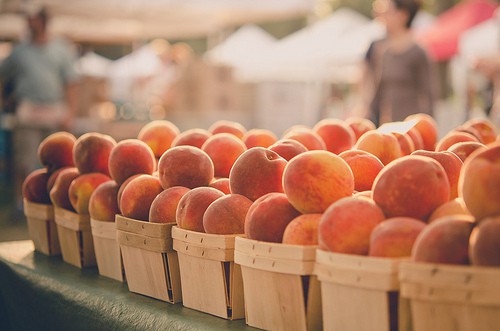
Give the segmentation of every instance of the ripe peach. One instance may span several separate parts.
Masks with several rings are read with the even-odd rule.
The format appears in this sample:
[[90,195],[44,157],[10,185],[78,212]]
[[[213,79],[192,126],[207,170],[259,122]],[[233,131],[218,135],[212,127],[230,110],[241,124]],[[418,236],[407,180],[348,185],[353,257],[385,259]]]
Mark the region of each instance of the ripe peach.
[[351,196],[354,189],[354,179],[353,174],[347,163],[340,157],[328,151],[317,151],[303,152],[289,161],[284,170],[283,177],[283,185],[284,191],[292,205],[302,213],[323,213],[329,205],[343,197]]
[[427,225],[417,238],[414,244],[412,252],[412,260],[418,262],[433,263],[456,264],[469,264],[468,249],[469,251],[469,239],[474,225],[473,218],[462,215],[454,215],[442,218],[432,223]]
[[481,134],[480,134],[478,130],[471,126],[467,127],[463,126],[459,126],[452,130],[451,132],[461,132],[469,134],[476,138],[478,142],[483,143]]
[[453,131],[452,131],[439,140],[438,144],[436,146],[436,151],[444,151],[448,149],[453,145],[457,143],[470,141],[474,142],[478,142],[477,138],[470,134],[465,132]]
[[246,132],[247,131],[245,127],[240,123],[235,121],[224,120],[221,120],[214,122],[208,129],[209,132],[213,134],[222,133],[229,133],[234,135],[240,139],[241,140]]
[[100,221],[104,221],[115,222],[115,214],[120,214],[117,197],[119,186],[116,182],[110,180],[103,183],[96,188],[90,197],[88,210],[91,218]]
[[130,181],[139,176],[143,174],[136,174],[127,178],[123,183],[119,185],[119,189],[117,195],[117,201],[119,209],[121,210],[120,205],[121,196],[123,192],[123,191]]
[[229,194],[217,199],[208,206],[203,216],[203,228],[206,233],[215,234],[240,234],[244,233],[244,225],[246,216],[249,209],[252,204],[252,201],[242,195],[236,194]]
[[293,219],[286,227],[283,236],[282,240],[283,244],[301,245],[318,245],[318,228],[319,224],[322,214],[303,214]]
[[146,174],[150,175],[154,172],[156,165],[156,159],[150,147],[142,141],[137,139],[127,139],[119,142],[116,145],[112,150],[109,159],[109,172],[111,177],[120,185],[128,178],[136,174]]
[[469,141],[471,142],[461,142],[454,144],[447,149],[448,151],[453,153],[457,155],[464,163],[466,159],[467,159],[469,155],[477,149],[485,147],[485,145],[481,143],[477,142]]
[[281,139],[267,148],[275,152],[288,161],[295,156],[301,153],[308,151],[308,150],[303,144],[296,140],[292,139]]
[[50,192],[50,199],[53,205],[67,210],[74,211],[74,209],[69,199],[68,191],[72,181],[80,175],[76,167],[68,167],[61,171],[59,175],[55,181],[54,185]]
[[176,212],[176,218],[178,226],[183,229],[200,232],[204,232],[203,221],[203,215],[211,203],[226,195],[224,193],[216,189],[209,187],[197,187],[185,193],[179,201]]
[[373,199],[382,209],[388,218],[399,216],[403,216],[417,218],[425,221],[435,209],[445,202],[449,201],[450,193],[450,187],[446,173],[440,163],[431,158],[414,155],[410,155],[401,158],[384,167],[375,180],[373,186]]
[[151,175],[142,174],[131,180],[124,189],[120,198],[119,204],[121,212],[125,217],[144,221],[148,221],[150,208],[153,201],[163,190],[160,184],[159,179]]
[[217,133],[208,138],[202,146],[201,149],[209,156],[213,163],[214,171],[214,176],[219,177],[228,177],[231,169],[236,160],[247,148],[240,138],[238,138],[232,134],[228,133]]
[[321,137],[325,144],[327,150],[333,153],[338,154],[344,151],[352,148],[356,141],[356,137],[354,132],[349,125],[345,124],[342,120],[332,118],[329,118],[318,121],[312,130],[317,133]]
[[184,146],[186,145],[195,147],[200,148],[204,143],[212,134],[208,131],[204,129],[199,128],[190,129],[182,132],[172,141],[171,147],[180,146]]
[[460,158],[453,153],[447,151],[435,152],[433,151],[419,150],[412,153],[411,155],[418,155],[432,158],[439,162],[443,167],[446,173],[449,182],[450,188],[450,199],[458,198],[458,182],[461,168],[463,163]]
[[260,147],[253,147],[241,154],[234,164],[229,176],[231,193],[243,195],[253,201],[267,193],[274,192],[283,192],[283,183],[282,185],[283,172],[287,162],[276,153],[268,149]]
[[392,258],[407,257],[411,256],[412,248],[417,237],[425,227],[426,223],[414,218],[404,217],[394,217],[386,220],[378,224],[373,230],[370,237],[370,241],[369,256],[383,257]]
[[433,222],[438,219],[445,216],[458,215],[471,215],[466,208],[463,199],[457,197],[454,199],[447,202],[436,208],[429,218],[428,223]]
[[174,186],[183,186],[191,189],[200,186],[208,186],[214,177],[214,165],[209,155],[201,149],[191,146],[177,146],[171,148],[164,153],[160,159],[158,166],[160,183],[164,189]]
[[149,212],[149,222],[156,223],[172,223],[176,222],[176,211],[180,200],[190,189],[180,186],[173,186],[163,191],[156,196],[152,202]]
[[385,219],[383,211],[371,199],[365,198],[346,197],[335,202],[329,206],[322,216],[319,224],[318,231],[319,247],[324,250],[341,253],[364,255],[368,255],[369,247],[370,235],[375,226]]
[[46,168],[43,169],[38,169],[30,173],[25,179],[22,186],[22,194],[25,199],[32,202],[44,204],[51,204],[49,193],[47,190],[47,183],[49,179],[49,175]]
[[401,154],[402,156],[409,155],[414,151],[415,151],[415,146],[412,139],[407,135],[399,134],[401,133],[392,132],[391,134],[395,136],[398,141],[399,144],[401,149]]
[[74,166],[73,157],[73,149],[76,139],[74,135],[68,132],[60,131],[47,136],[40,144],[37,151],[39,160],[42,165],[47,168],[49,174],[55,171],[56,169],[67,166]]
[[284,232],[287,225],[301,213],[295,209],[288,200],[285,194],[275,192],[266,194],[256,199],[249,209],[246,216],[244,229],[246,237],[250,239],[279,243],[282,242]]
[[230,183],[229,178],[217,178],[219,179],[214,179],[209,185],[209,187],[212,187],[217,189],[221,191],[226,194],[230,194],[231,193],[230,188]]
[[464,123],[465,128],[471,127],[477,130],[481,138],[481,143],[488,144],[494,142],[497,132],[495,125],[489,120],[485,118],[474,118],[476,119],[471,119]]
[[99,172],[109,176],[109,167],[108,169],[109,158],[111,151],[116,144],[116,141],[111,136],[94,132],[89,132],[79,137],[76,141],[73,148],[73,158],[75,166],[76,166],[81,174],[96,172]]
[[96,172],[92,173],[82,174],[75,178],[71,183],[68,190],[68,194],[70,202],[77,214],[89,214],[89,201],[92,194],[97,187],[103,183],[111,180],[111,178],[104,174]]
[[272,131],[265,129],[252,129],[245,133],[242,139],[247,148],[258,147],[262,147],[267,148],[278,140],[276,136]]
[[417,131],[416,127],[411,127],[413,128],[409,129],[405,135],[407,135],[412,141],[416,150],[424,149],[424,144],[422,136],[418,130]]
[[173,123],[167,120],[155,120],[143,126],[138,135],[138,139],[146,143],[151,149],[156,158],[159,158],[165,151],[171,147],[173,141],[180,132],[179,128]]
[[364,191],[371,190],[374,181],[379,172],[383,169],[384,166],[378,158],[370,153],[360,150],[348,150],[338,154],[349,166],[353,174],[355,184],[354,189],[357,191]]
[[309,150],[326,150],[326,145],[322,138],[315,132],[311,129],[305,128],[294,128],[283,134],[282,139],[292,139],[297,141],[301,143]]
[[398,158],[402,156],[401,153],[401,149],[397,139],[391,134],[382,133],[376,130],[372,130],[367,132],[360,137],[353,149],[363,150],[368,152],[374,155],[385,165]]
[[54,185],[57,178],[62,171],[62,170],[67,169],[72,167],[61,167],[63,168],[59,168],[50,174],[50,176],[47,181],[47,191],[49,194]]
[[459,182],[459,196],[462,197],[468,210],[479,221],[485,217],[500,215],[500,143],[492,143],[483,148],[479,149],[472,153],[464,163],[461,172]]
[[488,217],[482,220],[472,231],[469,241],[469,257],[472,265],[485,266],[491,266],[500,267],[500,216]]
[[375,124],[370,120],[365,118],[359,117],[350,117],[345,120],[345,124],[349,125],[355,134],[355,140],[357,141],[362,134],[371,130],[375,130],[376,128]]
[[404,120],[407,121],[412,120],[416,120],[415,128],[418,130],[421,135],[423,142],[423,148],[427,150],[435,150],[435,146],[437,141],[438,133],[438,127],[436,121],[430,115],[422,113],[410,115]]

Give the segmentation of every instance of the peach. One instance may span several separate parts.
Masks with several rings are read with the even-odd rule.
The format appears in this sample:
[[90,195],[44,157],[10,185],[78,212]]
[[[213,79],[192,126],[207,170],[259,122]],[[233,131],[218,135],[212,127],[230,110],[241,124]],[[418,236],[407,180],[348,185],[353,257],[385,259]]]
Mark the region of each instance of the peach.
[[417,237],[425,227],[426,223],[414,218],[404,217],[395,217],[386,220],[378,224],[373,230],[370,237],[370,246],[368,255],[371,256],[391,258],[411,257],[412,248]]
[[261,147],[253,147],[241,154],[234,164],[229,175],[231,193],[243,195],[253,201],[266,194],[272,192],[283,192],[283,186],[282,182],[283,174],[287,161],[271,150]]
[[252,129],[245,133],[242,139],[247,148],[258,147],[262,147],[267,148],[278,140],[276,136],[272,131],[265,129]]
[[177,146],[171,148],[164,153],[160,159],[158,166],[160,183],[164,189],[174,186],[183,186],[191,189],[200,186],[208,186],[214,177],[214,165],[209,155],[199,148],[191,146]]
[[329,118],[318,121],[312,130],[317,133],[321,137],[325,144],[327,150],[333,153],[338,154],[344,151],[352,148],[356,141],[356,136],[354,132],[349,125],[345,124],[342,120],[332,118]]
[[476,119],[471,119],[464,123],[463,127],[467,128],[471,127],[477,130],[481,138],[481,143],[488,144],[494,142],[497,132],[495,125],[489,120],[485,118],[474,118]]
[[459,196],[463,199],[468,210],[479,221],[485,217],[500,215],[500,143],[492,143],[483,148],[479,149],[472,153],[464,163],[461,172],[459,182]]
[[139,176],[143,174],[136,174],[127,178],[123,183],[119,185],[119,189],[117,195],[117,201],[119,209],[121,209],[120,206],[121,194],[122,196],[123,191],[130,181]]
[[69,199],[69,188],[73,180],[80,175],[76,167],[67,167],[61,171],[59,175],[55,181],[54,185],[50,192],[50,199],[53,205],[67,210],[74,211],[74,209]]
[[373,199],[382,209],[388,218],[403,216],[417,218],[425,221],[437,207],[449,200],[450,194],[450,185],[445,171],[441,164],[432,158],[414,155],[410,155],[401,158],[384,167],[375,180],[373,186]]
[[225,195],[224,193],[214,188],[208,187],[197,187],[184,194],[178,204],[176,212],[176,218],[178,226],[183,229],[200,232],[204,232],[203,221],[203,217],[208,207],[215,201]]
[[221,120],[214,122],[208,129],[209,132],[213,134],[222,133],[228,133],[232,134],[240,139],[242,139],[245,134],[247,131],[245,127],[240,123],[235,121],[225,120]]
[[303,144],[296,140],[292,139],[280,139],[269,147],[269,149],[275,152],[288,161],[295,156],[301,153],[308,151],[308,150]]
[[360,150],[350,150],[340,153],[339,155],[349,166],[353,174],[355,184],[354,189],[357,191],[364,191],[371,190],[374,181],[379,172],[383,169],[384,166],[378,158],[370,153]]
[[143,126],[139,133],[137,138],[142,141],[146,143],[151,149],[156,158],[160,158],[165,151],[171,147],[173,141],[180,133],[179,128],[173,123],[167,120],[155,120]]
[[283,184],[284,192],[293,206],[302,213],[322,213],[334,202],[344,197],[351,196],[354,189],[354,179],[353,174],[347,163],[340,157],[328,151],[315,150],[302,153],[290,160],[284,169],[283,178]]
[[190,129],[182,132],[176,136],[172,143],[171,147],[180,146],[186,146],[184,145],[200,148],[204,143],[212,134],[207,130],[199,128],[193,128],[195,129]]
[[400,133],[392,132],[391,134],[395,136],[398,141],[399,144],[401,149],[401,155],[403,156],[411,154],[415,150],[415,146],[410,136],[401,134]]
[[482,137],[478,130],[471,126],[467,127],[463,126],[459,126],[451,131],[452,132],[461,132],[469,134],[476,138],[478,142],[483,143]]
[[414,145],[415,150],[417,150],[424,149],[424,143],[422,137],[420,133],[416,128],[417,127],[412,127],[407,131],[405,135],[409,137],[412,141]]
[[457,143],[470,141],[473,142],[479,142],[478,139],[471,134],[465,132],[453,131],[452,131],[439,140],[439,141],[436,146],[436,151],[444,151],[448,149],[453,145]]
[[253,202],[244,196],[237,194],[229,194],[217,199],[208,206],[203,216],[203,228],[206,233],[215,234],[244,234],[244,225],[246,216],[249,209]]
[[482,220],[472,231],[469,241],[469,257],[472,265],[483,266],[491,266],[500,267],[500,216],[488,217]]
[[417,238],[412,249],[412,260],[418,262],[452,264],[461,264],[465,265],[469,264],[468,249],[469,251],[469,238],[474,226],[473,218],[462,215],[454,215],[442,218],[432,223],[427,225]]
[[47,168],[49,174],[62,167],[70,166],[74,166],[73,157],[73,149],[76,139],[74,135],[68,132],[61,131],[49,135],[39,144],[37,153],[40,163]]
[[47,183],[49,179],[49,175],[46,168],[43,169],[38,169],[30,173],[25,179],[22,186],[22,195],[26,200],[37,203],[46,204],[51,204],[49,193],[47,190]]
[[247,148],[241,140],[232,134],[226,133],[217,133],[208,138],[202,146],[201,149],[209,156],[213,163],[214,171],[214,176],[219,177],[228,177],[231,169],[236,160]]
[[290,203],[284,193],[279,193],[275,192],[263,195],[253,202],[247,213],[244,226],[244,232],[247,238],[261,241],[281,243],[283,239],[283,235],[287,225],[300,214]]
[[357,141],[362,134],[371,130],[375,130],[376,128],[375,124],[370,120],[366,118],[358,117],[350,117],[345,120],[345,124],[349,125],[355,134],[355,140]]
[[103,183],[96,188],[90,197],[88,210],[91,218],[95,220],[101,221],[105,221],[114,222],[116,214],[120,214],[117,197],[119,186],[116,182],[110,180]]
[[109,172],[111,177],[120,185],[128,178],[136,174],[146,174],[150,175],[155,171],[156,163],[155,157],[150,147],[142,141],[137,139],[126,139],[117,143],[115,147],[113,148],[109,157]]
[[319,224],[322,214],[303,214],[293,219],[286,227],[283,236],[282,240],[283,244],[299,245],[318,245],[318,228]]
[[437,141],[438,133],[438,127],[436,121],[430,115],[422,113],[410,115],[404,120],[406,121],[415,120],[416,122],[415,127],[421,135],[423,142],[423,148],[427,150],[434,150]]
[[75,165],[81,174],[96,172],[99,172],[109,176],[109,170],[108,166],[109,162],[109,157],[113,148],[116,144],[116,142],[111,136],[94,132],[89,132],[79,137],[76,141],[73,148],[73,157]]
[[445,216],[460,215],[471,215],[466,208],[463,199],[457,197],[454,199],[447,202],[436,208],[429,218],[428,223],[433,222],[438,219]]
[[209,185],[209,187],[212,187],[217,189],[221,191],[226,194],[230,194],[231,193],[230,188],[230,183],[229,178],[220,178],[213,180]]
[[391,134],[382,133],[376,130],[372,130],[367,132],[360,137],[353,149],[363,150],[370,153],[374,155],[385,165],[398,158],[402,156],[400,146],[396,137]]
[[462,142],[456,143],[449,147],[447,150],[455,154],[464,162],[468,157],[473,152],[478,149],[481,148],[485,147],[485,145],[481,143],[477,142],[469,141],[471,142]]
[[68,190],[68,194],[70,202],[77,214],[89,214],[89,201],[92,194],[97,187],[103,183],[111,180],[111,178],[104,174],[97,172],[82,174],[75,178],[71,183]]
[[61,167],[63,168],[59,168],[50,174],[50,177],[48,178],[47,185],[47,191],[49,194],[54,185],[57,178],[61,172],[65,169],[72,168],[70,167]]
[[433,151],[419,150],[412,153],[411,155],[418,155],[432,158],[440,163],[443,167],[446,173],[449,182],[450,188],[450,199],[458,198],[458,182],[461,168],[463,163],[459,157],[453,153],[447,151],[435,152]]
[[376,225],[384,220],[385,216],[381,208],[376,205],[373,200],[366,198],[362,198],[346,197],[331,204],[323,214],[319,223],[318,232],[319,247],[324,250],[340,253],[363,255],[367,255],[369,250],[370,235]]
[[123,191],[119,201],[119,204],[122,215],[130,218],[144,221],[148,221],[149,214],[152,203],[157,196],[163,191],[159,179],[151,175],[142,174],[131,180],[126,186]]
[[180,186],[173,186],[163,191],[156,196],[152,202],[149,212],[149,222],[156,223],[176,223],[176,211],[180,200],[190,189]]
[[305,128],[296,128],[288,131],[281,137],[284,139],[293,139],[301,143],[309,150],[326,150],[326,145],[322,138],[315,132],[311,129]]

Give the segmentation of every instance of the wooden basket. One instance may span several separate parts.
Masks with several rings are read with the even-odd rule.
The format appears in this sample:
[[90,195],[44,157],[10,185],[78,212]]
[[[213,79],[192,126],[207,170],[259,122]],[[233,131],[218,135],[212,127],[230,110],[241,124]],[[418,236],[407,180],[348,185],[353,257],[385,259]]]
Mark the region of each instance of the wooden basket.
[[117,240],[117,234],[115,222],[99,221],[91,218],[91,231],[92,233],[96,258],[99,274],[106,277],[122,282],[124,281],[124,273],[122,260],[120,251],[120,247]]
[[322,330],[321,298],[320,287],[317,278],[313,273],[315,260],[316,246],[301,246],[262,242],[238,237],[235,244],[235,262],[241,265],[244,287],[246,315],[246,323],[251,326],[271,330]]
[[401,331],[410,330],[409,312],[408,303],[400,299],[398,275],[399,266],[403,259],[380,258],[328,252],[318,249],[316,255],[316,261],[315,272],[321,284],[323,320],[325,330],[366,331],[392,331],[397,330]]
[[183,306],[230,320],[245,318],[243,291],[243,284],[240,267],[234,263],[234,243],[236,235],[218,235],[196,232],[173,227],[172,234],[174,241],[174,248],[178,254],[182,282]]
[[57,227],[54,221],[54,208],[52,205],[35,203],[24,199],[23,205],[24,207],[24,213],[27,219],[28,230],[30,239],[32,239],[36,250],[46,255],[53,256],[60,255],[61,253],[57,231]]
[[172,247],[171,228],[176,223],[153,223],[127,218],[120,215],[116,215],[117,238],[119,243],[122,255],[124,268],[129,290],[133,292],[151,297],[171,303],[181,302],[182,298],[179,269],[179,264],[177,254]]
[[500,330],[500,268],[494,268],[405,262],[400,267],[401,296],[408,298],[410,302],[413,331],[451,330],[462,331],[468,330],[483,331]]
[[90,224],[90,215],[78,214],[55,206],[55,219],[62,256],[64,261],[75,266],[80,268],[85,267],[96,266],[96,260]]

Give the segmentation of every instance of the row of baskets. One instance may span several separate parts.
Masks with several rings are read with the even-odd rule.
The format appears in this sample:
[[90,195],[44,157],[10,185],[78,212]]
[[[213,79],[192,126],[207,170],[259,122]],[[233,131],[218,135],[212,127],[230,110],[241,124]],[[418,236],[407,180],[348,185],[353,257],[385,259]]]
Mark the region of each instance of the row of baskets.
[[64,261],[78,267],[97,266],[101,275],[123,282],[125,278],[130,291],[172,303],[181,303],[186,307],[228,319],[246,319],[247,325],[268,330],[328,330],[383,331],[404,330],[426,331],[433,330],[500,330],[500,271],[490,268],[413,263],[403,259],[389,259],[339,254],[322,251],[315,247],[287,245],[255,241],[234,235],[213,235],[180,229],[173,224],[161,224],[139,221],[116,215],[116,222],[102,222],[61,209],[24,201],[30,235],[37,250],[48,255],[62,255]]

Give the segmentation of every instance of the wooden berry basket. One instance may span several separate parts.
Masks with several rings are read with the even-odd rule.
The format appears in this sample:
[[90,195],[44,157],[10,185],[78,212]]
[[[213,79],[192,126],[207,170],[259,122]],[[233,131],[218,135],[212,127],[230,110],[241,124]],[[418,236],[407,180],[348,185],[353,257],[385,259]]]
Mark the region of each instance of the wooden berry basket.
[[120,246],[126,278],[129,290],[132,292],[144,295],[170,303],[177,303],[182,301],[182,297],[180,280],[179,265],[177,254],[172,247],[171,228],[176,223],[151,223],[125,217],[117,214],[115,220],[116,225],[118,242]]
[[25,215],[27,219],[27,223],[29,235],[33,242],[36,250],[46,255],[53,256],[61,255],[61,251],[57,231],[57,227],[54,221],[54,207],[50,204],[43,204],[31,202],[25,199],[24,200],[23,205]]
[[480,331],[500,330],[500,268],[496,268],[405,262],[400,266],[401,296],[409,299],[411,310],[412,323],[414,331],[452,330],[463,331],[469,330]]
[[78,214],[74,212],[57,207],[55,207],[55,219],[62,256],[64,261],[79,268],[96,266],[96,260],[93,241],[90,224],[90,216],[87,214]]
[[410,330],[409,312],[408,303],[402,300],[399,295],[399,285],[398,274],[399,266],[403,259],[382,258],[362,256],[347,254],[333,253],[318,249],[316,255],[316,261],[315,272],[321,284],[323,320],[325,330],[366,331],[391,331],[396,330],[403,331]]
[[103,221],[96,220],[91,218],[91,230],[93,238],[94,247],[99,274],[106,277],[122,282],[124,281],[124,273],[122,260],[120,251],[120,247],[117,240],[117,232],[115,222]]
[[322,330],[321,294],[317,277],[313,275],[315,259],[316,246],[303,246],[264,242],[238,237],[235,244],[235,262],[241,265],[244,286],[246,317],[246,323],[254,327],[271,330]]
[[174,249],[178,252],[184,306],[190,308],[230,320],[241,319],[245,317],[244,307],[243,284],[240,267],[234,263],[234,243],[237,235],[218,235],[196,232],[173,227],[172,234],[174,241]]

